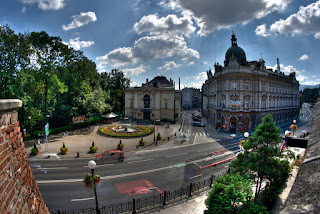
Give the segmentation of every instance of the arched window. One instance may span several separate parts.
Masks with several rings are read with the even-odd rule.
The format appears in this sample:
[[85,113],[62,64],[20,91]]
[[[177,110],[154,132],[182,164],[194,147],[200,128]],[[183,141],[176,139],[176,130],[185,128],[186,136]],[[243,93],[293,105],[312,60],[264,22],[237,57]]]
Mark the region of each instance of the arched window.
[[150,96],[149,95],[145,95],[144,98],[144,108],[150,108]]

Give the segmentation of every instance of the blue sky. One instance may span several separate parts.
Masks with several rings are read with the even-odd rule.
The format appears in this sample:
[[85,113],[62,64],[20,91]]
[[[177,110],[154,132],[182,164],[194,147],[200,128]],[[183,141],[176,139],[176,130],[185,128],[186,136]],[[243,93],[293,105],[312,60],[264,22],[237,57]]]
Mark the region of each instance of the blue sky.
[[223,64],[226,50],[231,46],[230,38],[233,30],[238,40],[238,45],[244,49],[248,61],[257,60],[262,57],[268,67],[276,67],[276,58],[280,58],[281,70],[287,73],[295,71],[300,84],[307,85],[313,85],[320,84],[319,60],[320,56],[320,1],[302,0],[167,0],[96,0],[92,1],[84,0],[0,0],[0,25],[8,24],[16,33],[21,32],[46,31],[49,35],[61,37],[64,42],[76,49],[80,49],[90,59],[96,62],[98,71],[110,71],[114,68],[121,69],[132,81],[132,86],[138,85],[159,75],[163,75],[174,80],[177,86],[179,76],[183,87],[195,87],[199,88],[206,79],[206,71],[217,62]]

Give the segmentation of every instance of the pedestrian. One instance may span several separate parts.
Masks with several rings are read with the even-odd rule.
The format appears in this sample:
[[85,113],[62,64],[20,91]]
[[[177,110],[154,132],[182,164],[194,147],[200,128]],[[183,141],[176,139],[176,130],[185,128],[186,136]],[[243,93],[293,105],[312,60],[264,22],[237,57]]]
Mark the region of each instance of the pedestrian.
[[37,142],[39,150],[40,150],[41,146],[41,142],[39,138],[38,141],[39,142]]

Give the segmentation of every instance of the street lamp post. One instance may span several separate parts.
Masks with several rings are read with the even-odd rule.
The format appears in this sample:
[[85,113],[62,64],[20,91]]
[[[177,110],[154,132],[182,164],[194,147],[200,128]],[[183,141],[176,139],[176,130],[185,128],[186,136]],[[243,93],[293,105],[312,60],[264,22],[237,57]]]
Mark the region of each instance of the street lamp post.
[[[96,183],[94,178],[94,191],[96,206],[96,213],[99,214],[100,214],[100,212],[98,202],[96,190]],[[92,177],[94,177],[94,170],[96,166],[96,162],[94,160],[90,160],[88,163],[88,167],[90,168],[92,173]]]
[[[155,120],[154,118],[154,144],[157,144],[155,133],[156,132],[155,125],[155,123],[161,121],[159,120]],[[157,128],[158,129],[158,126],[157,124]],[[159,131],[157,130],[157,132]]]

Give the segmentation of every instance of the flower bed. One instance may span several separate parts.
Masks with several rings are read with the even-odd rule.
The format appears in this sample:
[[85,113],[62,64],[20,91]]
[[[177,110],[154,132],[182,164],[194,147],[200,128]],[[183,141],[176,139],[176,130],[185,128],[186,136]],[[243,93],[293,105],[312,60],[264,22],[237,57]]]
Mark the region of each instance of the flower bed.
[[113,131],[112,129],[116,127],[120,127],[122,125],[112,125],[114,126],[109,126],[104,128],[100,128],[99,131],[100,134],[112,137],[114,137],[129,138],[146,136],[152,133],[153,133],[153,129],[148,127],[142,126],[134,126],[134,128],[138,130],[135,131],[130,133],[118,132]]

